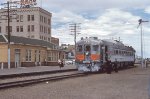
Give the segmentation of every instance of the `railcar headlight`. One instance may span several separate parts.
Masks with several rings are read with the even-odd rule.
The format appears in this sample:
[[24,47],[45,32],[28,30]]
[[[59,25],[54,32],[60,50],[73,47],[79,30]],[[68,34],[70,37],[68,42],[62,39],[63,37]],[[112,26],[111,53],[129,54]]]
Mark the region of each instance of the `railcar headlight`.
[[86,55],[89,55],[89,52],[86,52]]

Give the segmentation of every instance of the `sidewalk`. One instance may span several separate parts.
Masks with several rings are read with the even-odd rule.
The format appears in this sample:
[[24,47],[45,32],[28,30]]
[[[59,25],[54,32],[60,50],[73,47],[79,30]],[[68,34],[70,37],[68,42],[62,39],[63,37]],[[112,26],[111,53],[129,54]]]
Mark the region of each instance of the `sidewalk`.
[[65,65],[64,67],[60,69],[60,67],[58,66],[43,66],[29,67],[22,67],[16,68],[6,69],[0,70],[0,76],[3,77],[1,76],[11,75],[15,75],[13,74],[17,75],[31,73],[36,73],[41,72],[39,73],[44,72],[55,72],[65,70],[69,70],[76,69],[76,66],[70,65]]

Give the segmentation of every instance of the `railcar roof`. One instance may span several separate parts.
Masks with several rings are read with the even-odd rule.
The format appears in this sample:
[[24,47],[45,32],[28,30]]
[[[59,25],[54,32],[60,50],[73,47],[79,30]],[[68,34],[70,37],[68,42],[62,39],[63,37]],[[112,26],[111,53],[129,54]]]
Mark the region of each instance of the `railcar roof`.
[[102,42],[102,41],[98,39],[86,38],[83,39],[77,42],[77,44],[94,44],[92,45],[97,44],[103,43]]
[[112,46],[114,48],[124,50],[128,50],[129,51],[134,50],[135,52],[135,50],[132,46],[128,46],[124,44],[120,41],[109,39],[102,39],[104,40],[99,39],[95,38],[97,39],[91,37],[89,38],[83,38],[76,43],[78,44],[82,44],[80,45],[85,44],[90,44],[94,45],[99,44],[110,46]]
[[128,46],[119,41],[115,40],[108,39],[104,39],[102,40],[104,45],[113,46],[113,48],[124,50],[128,50],[129,51],[134,50],[135,52],[135,50],[132,46]]

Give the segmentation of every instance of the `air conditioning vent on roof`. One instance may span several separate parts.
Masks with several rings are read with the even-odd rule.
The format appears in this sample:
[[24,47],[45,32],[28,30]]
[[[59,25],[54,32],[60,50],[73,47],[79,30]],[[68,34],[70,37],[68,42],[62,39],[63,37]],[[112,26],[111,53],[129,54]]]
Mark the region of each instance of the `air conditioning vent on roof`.
[[90,37],[90,39],[97,40],[98,40],[98,37]]

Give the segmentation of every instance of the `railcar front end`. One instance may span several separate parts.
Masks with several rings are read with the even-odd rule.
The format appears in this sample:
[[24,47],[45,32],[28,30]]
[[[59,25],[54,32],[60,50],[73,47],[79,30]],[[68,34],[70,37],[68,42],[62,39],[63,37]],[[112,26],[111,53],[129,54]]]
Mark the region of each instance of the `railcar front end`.
[[76,65],[79,71],[90,72],[95,72],[100,70],[101,68],[100,53],[100,45],[99,41],[88,39],[84,39],[86,40],[82,40],[82,42],[77,43],[76,56]]

